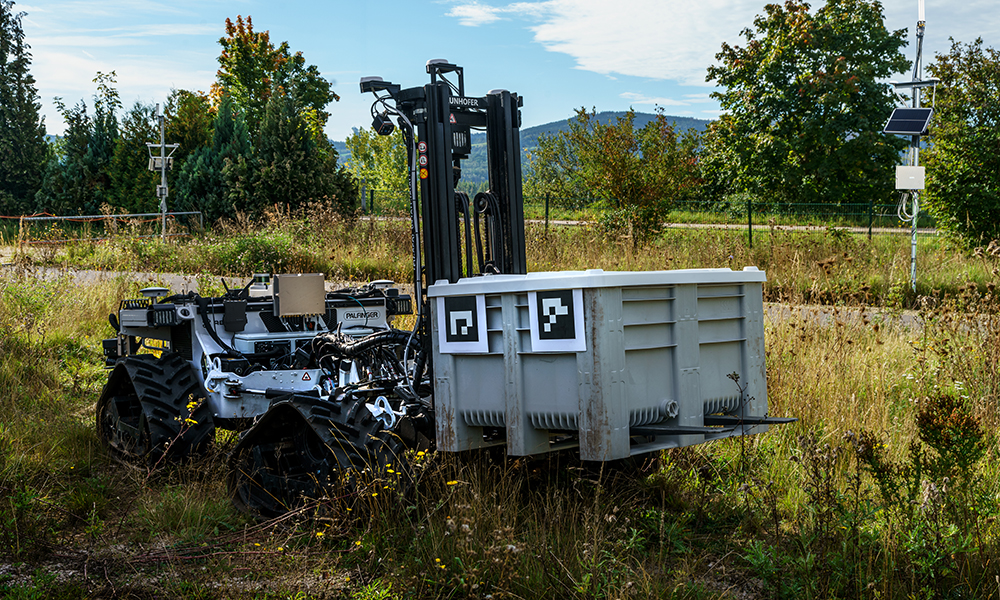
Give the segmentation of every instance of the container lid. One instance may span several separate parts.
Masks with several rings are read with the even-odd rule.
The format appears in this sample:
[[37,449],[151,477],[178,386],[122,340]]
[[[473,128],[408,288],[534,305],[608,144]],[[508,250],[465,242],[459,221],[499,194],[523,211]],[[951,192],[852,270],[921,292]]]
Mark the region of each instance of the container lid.
[[540,290],[587,288],[630,287],[692,284],[725,284],[762,283],[766,281],[766,274],[755,267],[745,267],[743,271],[735,271],[727,268],[650,271],[606,271],[599,269],[580,271],[540,272],[523,275],[487,275],[461,279],[454,284],[441,280],[430,286],[427,291],[429,297],[528,292]]

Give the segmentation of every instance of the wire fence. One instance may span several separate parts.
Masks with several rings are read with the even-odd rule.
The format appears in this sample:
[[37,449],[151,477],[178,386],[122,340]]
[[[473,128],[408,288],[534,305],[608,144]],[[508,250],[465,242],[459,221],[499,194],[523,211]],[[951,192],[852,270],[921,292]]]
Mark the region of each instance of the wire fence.
[[[771,226],[801,226],[844,227],[870,229],[876,234],[890,231],[906,232],[911,224],[900,220],[897,203],[790,203],[764,202],[745,198],[737,200],[676,201],[664,215],[664,222],[675,224],[713,224],[754,227]],[[598,219],[603,212],[614,208],[619,202],[606,200],[552,197],[524,197],[524,213],[526,219],[544,221],[586,221]],[[363,207],[366,214],[387,216],[405,214],[409,211],[409,195],[372,190]],[[931,228],[935,226],[933,218],[925,212],[921,212],[917,227]]]
[[63,216],[44,213],[20,216],[0,216],[0,227],[4,238],[21,244],[34,245],[46,245],[88,241],[101,241],[116,238],[138,239],[160,237],[188,237],[204,230],[204,217],[200,211],[185,212],[171,212],[163,213],[105,214],[97,215],[75,215]]

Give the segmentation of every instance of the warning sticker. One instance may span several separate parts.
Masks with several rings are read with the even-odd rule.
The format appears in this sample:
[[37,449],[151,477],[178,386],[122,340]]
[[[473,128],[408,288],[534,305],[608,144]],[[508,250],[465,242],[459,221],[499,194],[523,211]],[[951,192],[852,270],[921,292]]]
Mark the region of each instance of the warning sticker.
[[311,381],[312,378],[311,377],[308,372],[304,372],[302,377],[302,381]]
[[420,178],[425,180],[428,176],[428,170],[425,168],[421,168],[419,174]]
[[456,124],[457,122],[453,113],[451,113],[450,116],[450,123],[452,124]]
[[418,149],[420,153],[426,153],[427,151],[427,143],[424,141],[422,141],[418,143]]

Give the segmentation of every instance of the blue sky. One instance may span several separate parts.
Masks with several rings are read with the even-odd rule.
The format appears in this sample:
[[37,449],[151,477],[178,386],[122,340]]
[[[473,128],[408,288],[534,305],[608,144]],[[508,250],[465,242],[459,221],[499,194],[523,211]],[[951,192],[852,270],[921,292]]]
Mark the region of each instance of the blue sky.
[[[440,57],[465,67],[467,94],[479,96],[496,87],[516,91],[524,97],[523,123],[525,127],[570,117],[574,108],[651,111],[659,104],[670,114],[713,119],[719,106],[707,96],[714,89],[703,81],[723,41],[739,44],[739,33],[763,10],[764,0],[539,0],[515,2],[454,0],[362,1],[147,0],[15,0],[15,10],[27,12],[22,24],[33,55],[33,68],[49,133],[61,133],[64,126],[51,100],[58,95],[68,104],[93,98],[95,72],[116,71],[122,102],[163,102],[172,88],[207,90],[215,77],[225,19],[251,15],[256,30],[269,30],[274,43],[286,41],[333,82],[342,101],[331,105],[327,135],[341,141],[356,127],[369,125],[370,97],[359,94],[358,82],[361,76],[376,75],[408,87],[426,83],[425,62]],[[995,0],[926,0],[927,35],[924,60],[949,48],[948,36],[965,43],[982,36],[987,46],[1000,47],[1000,7]],[[912,31],[917,18],[917,0],[885,0],[887,27],[910,30],[907,58],[915,56]]]

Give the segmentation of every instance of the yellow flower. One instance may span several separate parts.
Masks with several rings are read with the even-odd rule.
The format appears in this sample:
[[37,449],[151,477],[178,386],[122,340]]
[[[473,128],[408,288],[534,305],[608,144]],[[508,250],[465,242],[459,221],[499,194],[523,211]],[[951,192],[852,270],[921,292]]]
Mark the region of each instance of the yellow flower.
[[378,493],[377,492],[373,492],[372,495],[374,497],[378,495]]
[[316,537],[321,537],[325,535],[324,532],[316,532]]
[[285,549],[284,548],[279,546],[277,549],[277,551],[281,552]]
[[441,559],[439,558],[435,558],[435,562],[438,563],[442,562],[441,561]]
[[358,546],[361,546],[363,541],[359,540],[354,543]]
[[446,484],[450,486],[457,485],[459,482],[456,480],[450,480],[452,481],[448,481]]

